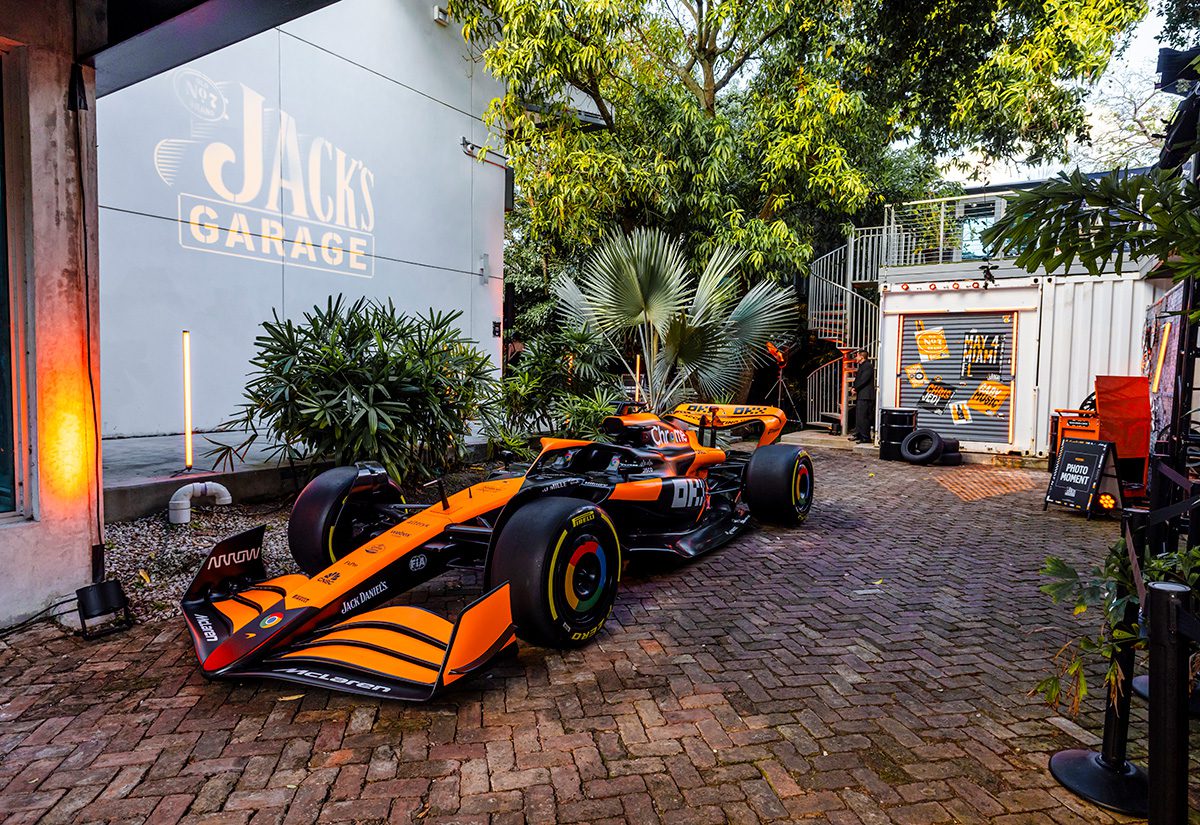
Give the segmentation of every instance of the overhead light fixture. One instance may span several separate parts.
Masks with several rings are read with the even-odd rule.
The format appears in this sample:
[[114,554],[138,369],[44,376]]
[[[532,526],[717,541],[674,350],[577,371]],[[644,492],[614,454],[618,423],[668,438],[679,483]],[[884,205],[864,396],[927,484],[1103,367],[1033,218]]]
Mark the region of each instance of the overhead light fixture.
[[447,9],[444,8],[438,5],[433,5],[433,18],[434,22],[441,26],[449,26],[449,15]]

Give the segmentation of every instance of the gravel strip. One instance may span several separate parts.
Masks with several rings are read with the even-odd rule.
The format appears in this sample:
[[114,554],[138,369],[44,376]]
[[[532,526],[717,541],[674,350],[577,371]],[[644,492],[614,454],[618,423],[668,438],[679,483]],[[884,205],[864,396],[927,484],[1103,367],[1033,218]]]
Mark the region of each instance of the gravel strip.
[[[142,620],[165,619],[178,614],[180,599],[209,551],[220,540],[260,525],[266,524],[263,555],[268,574],[273,576],[300,571],[291,557],[287,540],[287,523],[293,501],[289,499],[255,505],[237,504],[223,507],[193,506],[191,523],[181,525],[170,525],[165,511],[133,521],[106,524],[106,566],[109,576],[120,580],[130,600],[133,612]],[[447,493],[453,493],[481,480],[491,469],[483,465],[445,475],[444,482]],[[411,502],[432,503],[437,500],[436,488],[405,488],[406,499]]]

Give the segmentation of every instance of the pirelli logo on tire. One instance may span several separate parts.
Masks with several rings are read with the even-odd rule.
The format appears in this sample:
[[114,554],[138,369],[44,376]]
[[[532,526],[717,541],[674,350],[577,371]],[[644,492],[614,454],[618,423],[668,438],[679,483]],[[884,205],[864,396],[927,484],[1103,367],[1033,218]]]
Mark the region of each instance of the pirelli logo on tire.
[[578,527],[591,521],[596,518],[596,514],[594,510],[589,510],[572,518],[571,523],[572,527]]

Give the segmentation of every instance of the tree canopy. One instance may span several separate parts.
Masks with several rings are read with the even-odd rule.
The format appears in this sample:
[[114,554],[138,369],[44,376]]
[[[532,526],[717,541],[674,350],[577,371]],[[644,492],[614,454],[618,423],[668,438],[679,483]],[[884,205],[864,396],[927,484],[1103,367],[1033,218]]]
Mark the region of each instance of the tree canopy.
[[[688,253],[703,260],[724,244],[747,252],[746,272],[789,275],[808,260],[822,230],[878,209],[884,201],[921,194],[937,179],[934,155],[972,147],[1000,157],[1060,155],[1067,139],[1085,129],[1082,100],[1086,86],[1101,74],[1120,39],[1146,11],[1144,0],[659,0],[452,0],[451,10],[477,55],[508,90],[488,108],[487,119],[500,133],[529,213],[529,238],[546,238],[565,247],[594,244],[610,227],[656,226],[685,239]],[[600,128],[573,115],[576,108],[594,112]]]

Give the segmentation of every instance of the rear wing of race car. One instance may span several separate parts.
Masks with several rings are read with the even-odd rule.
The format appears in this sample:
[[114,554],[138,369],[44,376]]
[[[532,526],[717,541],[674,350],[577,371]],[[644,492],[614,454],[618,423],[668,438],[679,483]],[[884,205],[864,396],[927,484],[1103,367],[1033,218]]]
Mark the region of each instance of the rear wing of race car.
[[667,419],[675,419],[698,427],[701,431],[699,438],[703,443],[703,431],[708,428],[715,435],[715,430],[722,430],[759,422],[763,429],[758,441],[759,447],[773,443],[780,435],[787,419],[783,411],[774,407],[758,405],[728,405],[689,403],[682,403],[663,417]]

